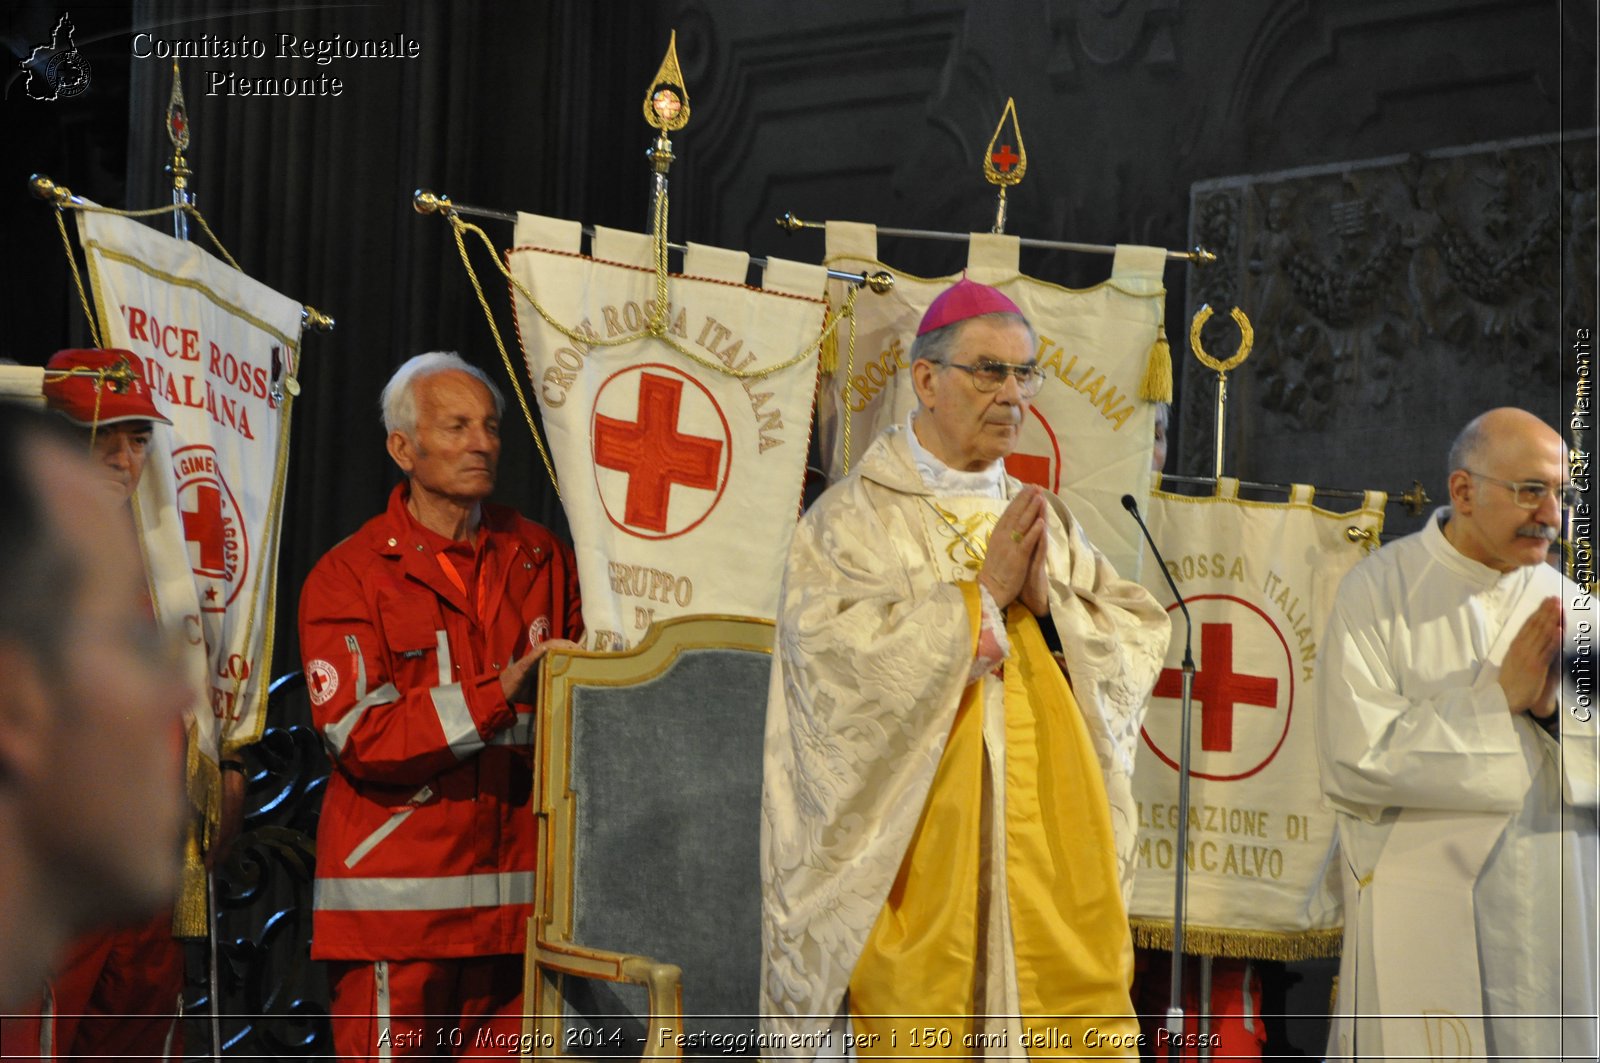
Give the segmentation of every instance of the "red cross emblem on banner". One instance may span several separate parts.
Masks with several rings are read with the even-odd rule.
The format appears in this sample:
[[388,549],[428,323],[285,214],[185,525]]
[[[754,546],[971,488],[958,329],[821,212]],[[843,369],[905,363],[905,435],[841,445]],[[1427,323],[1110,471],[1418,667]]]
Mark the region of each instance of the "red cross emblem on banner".
[[[1233,625],[1225,623],[1206,623],[1201,625],[1201,662],[1196,672],[1191,699],[1201,707],[1201,749],[1233,751],[1235,705],[1241,704],[1276,709],[1278,681],[1271,677],[1238,674],[1233,671]],[[1182,671],[1167,667],[1161,673],[1153,692],[1156,697],[1181,698]]]
[[[1199,718],[1197,745],[1192,748],[1191,775],[1198,778],[1228,780],[1252,776],[1272,761],[1287,736],[1294,700],[1294,662],[1282,633],[1266,613],[1248,601],[1230,595],[1208,594],[1189,598],[1199,659],[1191,697]],[[1179,758],[1182,673],[1177,664],[1183,654],[1183,624],[1174,604],[1168,611],[1174,616],[1174,633],[1166,664],[1155,685],[1143,734],[1144,740],[1162,761],[1176,769]]]
[[1021,427],[1016,450],[1004,459],[1007,472],[1024,483],[1035,484],[1053,492],[1059,492],[1061,477],[1061,458],[1059,444],[1053,429],[1036,406],[1030,406]]
[[[702,521],[719,502],[731,462],[731,440],[726,420],[710,392],[695,379],[671,367],[654,364],[627,369],[606,380],[596,395],[592,431],[592,453],[603,504],[611,520],[624,530],[644,538],[666,538],[684,533]],[[615,485],[599,481],[600,469],[621,473],[625,484],[619,492]],[[630,404],[627,397],[635,386],[637,393]]]
[[[193,493],[193,499],[198,507],[194,510],[182,510],[181,514],[185,541],[198,545],[198,556],[192,564],[196,572],[214,576],[223,576],[225,559],[223,540],[222,497],[220,489],[212,484],[200,484]],[[191,557],[196,558],[192,550]]]
[[1009,144],[1003,144],[999,151],[991,154],[991,160],[1001,173],[1006,173],[1022,158],[1015,154]]
[[202,611],[223,613],[245,584],[249,562],[249,546],[242,511],[222,475],[217,453],[211,446],[193,445],[180,448],[173,455],[173,467],[177,486],[177,503],[183,536],[199,594]]

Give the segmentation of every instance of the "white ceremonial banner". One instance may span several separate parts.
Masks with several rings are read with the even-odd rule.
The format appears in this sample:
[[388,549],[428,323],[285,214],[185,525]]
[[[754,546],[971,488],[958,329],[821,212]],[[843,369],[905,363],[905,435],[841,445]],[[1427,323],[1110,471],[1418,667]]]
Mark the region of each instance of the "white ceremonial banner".
[[38,367],[11,365],[0,365],[0,399],[17,402],[39,408],[44,407],[45,401],[43,393],[44,375],[44,367]]
[[[1338,585],[1366,549],[1346,536],[1351,527],[1379,534],[1387,495],[1368,491],[1359,509],[1339,514],[1313,506],[1313,488],[1297,484],[1285,504],[1239,500],[1237,480],[1223,478],[1215,496],[1197,498],[1153,491],[1147,521],[1193,618],[1193,653],[1197,668],[1192,697],[1186,948],[1190,952],[1267,959],[1293,959],[1337,954],[1341,920],[1333,814],[1323,807],[1316,762],[1314,728],[1317,651]],[[1153,557],[1141,580],[1168,608],[1175,632],[1145,717],[1133,781],[1140,822],[1131,913],[1137,944],[1170,948],[1176,856],[1184,620]]]
[[[598,228],[589,257],[581,255],[577,223],[520,214],[509,262],[520,341],[541,411],[576,549],[588,647],[615,650],[635,645],[654,621],[695,613],[774,617],[789,542],[799,512],[817,375],[816,343],[823,329],[825,268],[770,259],[761,289],[746,286],[747,254],[691,244],[681,274],[667,278],[666,338],[642,335],[658,301],[649,235]],[[593,342],[578,341],[551,324],[550,319]]]
[[134,504],[157,615],[164,630],[181,634],[189,646],[196,681],[207,695],[196,712],[190,748],[211,761],[261,737],[271,661],[283,480],[287,467],[291,397],[282,388],[298,369],[302,305],[262,285],[190,242],[180,241],[129,218],[82,210],[77,215],[104,344],[133,351],[145,362],[153,402],[174,425],[157,427]]
[[[1087,289],[1069,289],[1021,275],[1017,237],[973,233],[965,276],[1000,289],[1019,306],[1038,334],[1037,358],[1047,377],[1033,402],[1016,451],[1007,461],[1008,472],[1024,481],[1041,485],[1061,496],[1120,573],[1136,579],[1143,552],[1139,528],[1122,513],[1120,497],[1131,493],[1143,506],[1149,491],[1156,404],[1139,398],[1140,385],[1163,319],[1165,250],[1119,245],[1108,280]],[[895,276],[894,290],[882,295],[865,293],[857,300],[853,365],[845,324],[838,329],[836,367],[818,391],[818,431],[823,464],[830,482],[839,480],[882,428],[904,420],[917,403],[910,379],[909,351],[922,315],[936,296],[961,277],[919,278],[897,271],[878,260],[876,227],[864,223],[828,222],[825,265],[845,272],[887,270]],[[843,282],[829,282],[830,302],[841,307],[846,294]]]

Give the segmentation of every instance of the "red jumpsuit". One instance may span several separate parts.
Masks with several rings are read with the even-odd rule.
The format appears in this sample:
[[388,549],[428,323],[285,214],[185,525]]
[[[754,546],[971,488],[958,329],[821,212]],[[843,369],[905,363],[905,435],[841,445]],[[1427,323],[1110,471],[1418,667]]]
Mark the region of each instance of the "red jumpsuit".
[[181,942],[172,936],[172,913],[169,909],[136,926],[95,929],[74,942],[58,971],[50,976],[46,1000],[0,1022],[0,1035],[6,1058],[53,1060],[79,1058],[112,1058],[124,1060],[183,1059],[182,1000],[184,966]]
[[532,705],[508,703],[498,673],[547,638],[580,638],[582,626],[574,556],[548,530],[503,507],[485,504],[475,542],[450,541],[417,524],[406,509],[407,485],[392,493],[387,510],[326,554],[309,575],[300,601],[300,640],[314,719],[334,763],[319,822],[312,956],[330,962],[335,1049],[341,1057],[445,1053],[470,1049],[475,1025],[519,1032],[520,962],[533,896],[537,840],[532,808]]

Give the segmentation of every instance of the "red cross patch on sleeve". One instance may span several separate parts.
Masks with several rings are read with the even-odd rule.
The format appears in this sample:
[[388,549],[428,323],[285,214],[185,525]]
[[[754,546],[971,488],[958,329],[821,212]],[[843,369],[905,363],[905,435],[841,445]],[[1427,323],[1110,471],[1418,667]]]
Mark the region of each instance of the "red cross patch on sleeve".
[[335,668],[327,660],[315,659],[307,664],[306,671],[309,695],[313,704],[320,706],[326,703],[338,689],[339,677]]

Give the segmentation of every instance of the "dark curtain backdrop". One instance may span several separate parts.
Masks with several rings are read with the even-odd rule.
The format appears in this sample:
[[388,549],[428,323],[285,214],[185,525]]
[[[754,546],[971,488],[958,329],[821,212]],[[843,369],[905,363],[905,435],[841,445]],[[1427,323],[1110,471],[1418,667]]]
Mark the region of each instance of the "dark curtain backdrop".
[[92,0],[71,3],[78,47],[93,65],[88,90],[76,97],[46,102],[29,97],[21,64],[39,45],[49,45],[56,23],[66,9],[58,0],[22,0],[0,8],[0,33],[8,61],[0,71],[0,265],[0,358],[26,365],[40,365],[58,348],[88,345],[88,331],[51,212],[28,193],[28,177],[43,172],[98,201],[121,205],[126,197],[130,65],[128,42],[129,6],[126,0]]
[[[305,336],[280,565],[280,611],[275,674],[299,667],[293,616],[302,580],[323,552],[381,509],[398,475],[384,448],[376,400],[382,385],[399,362],[423,350],[455,349],[496,378],[507,398],[498,499],[567,535],[567,527],[444,219],[415,213],[411,193],[425,186],[464,203],[569,216],[620,227],[644,228],[647,176],[641,155],[649,140],[638,106],[666,41],[653,30],[651,6],[562,0],[539,4],[398,2],[227,15],[217,3],[149,0],[134,5],[134,25],[161,36],[250,36],[274,44],[280,32],[307,38],[385,39],[401,32],[421,46],[418,59],[340,61],[321,68],[309,62],[184,60],[180,64],[194,132],[190,158],[197,201],[220,238],[250,275],[336,318],[333,332]],[[132,61],[128,203],[154,204],[169,195],[164,119],[172,64],[152,59]],[[234,70],[241,76],[337,75],[346,83],[342,96],[311,99],[208,96],[209,69]],[[520,359],[500,277],[480,247],[475,262],[512,356]],[[498,247],[510,243],[509,223],[482,221]]]

